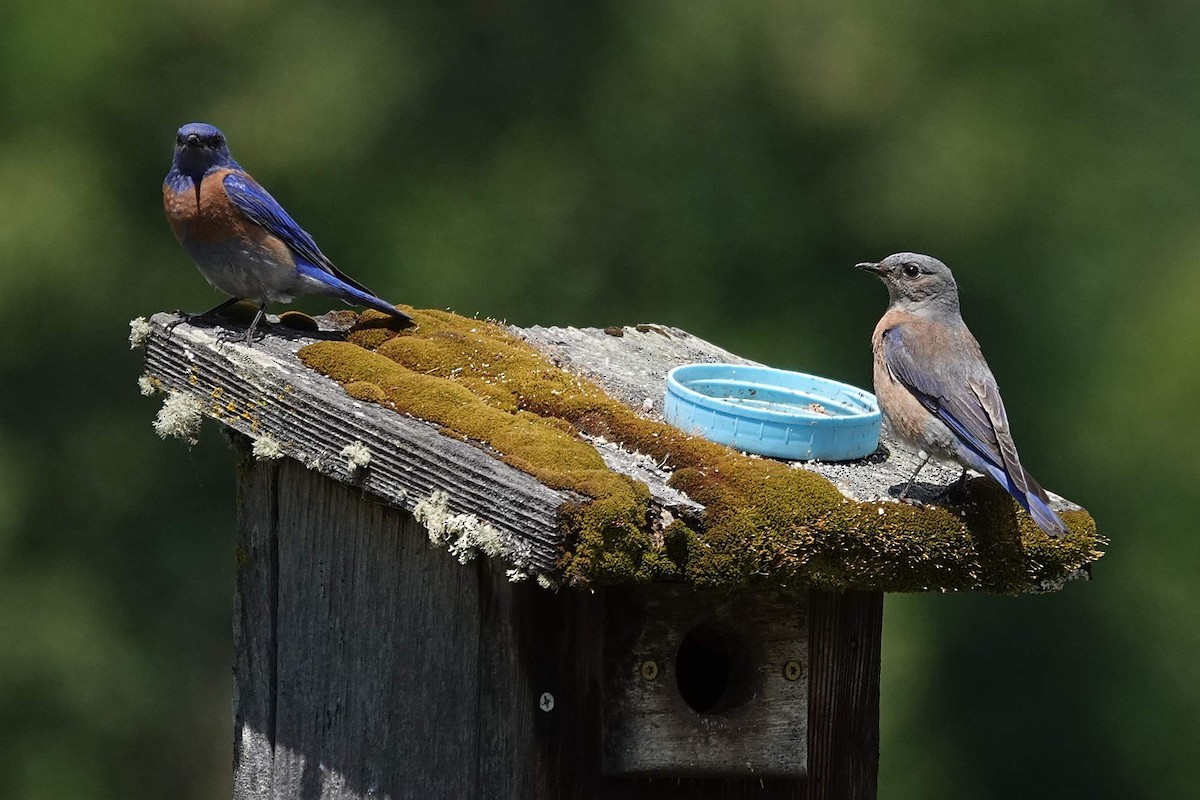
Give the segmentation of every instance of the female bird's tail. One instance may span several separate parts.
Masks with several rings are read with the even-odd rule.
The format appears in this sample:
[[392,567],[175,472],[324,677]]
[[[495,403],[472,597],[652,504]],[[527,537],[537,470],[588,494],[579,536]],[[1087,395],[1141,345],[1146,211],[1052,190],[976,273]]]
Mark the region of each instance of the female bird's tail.
[[1051,508],[1049,499],[1042,487],[1021,467],[1024,489],[1005,471],[992,464],[986,464],[987,469],[993,478],[1003,486],[1032,517],[1041,529],[1051,537],[1057,538],[1067,533],[1068,528],[1059,515]]

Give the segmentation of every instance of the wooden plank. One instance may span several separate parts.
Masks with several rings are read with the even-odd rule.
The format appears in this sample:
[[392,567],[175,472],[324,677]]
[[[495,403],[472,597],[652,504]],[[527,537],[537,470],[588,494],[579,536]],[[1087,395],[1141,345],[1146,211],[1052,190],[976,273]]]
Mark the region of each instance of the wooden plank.
[[806,591],[760,588],[728,593],[698,591],[686,585],[660,584],[607,593],[610,603],[606,631],[603,763],[605,772],[613,775],[801,777],[805,774],[807,751],[808,632]]
[[[805,795],[803,779],[688,777],[633,777],[606,775],[601,770],[602,722],[605,706],[605,651],[612,628],[611,615],[624,607],[619,598],[630,587],[601,587],[592,592],[547,592],[530,583],[510,584],[495,569],[482,576],[484,620],[480,667],[486,677],[481,684],[480,782],[475,797],[535,800],[798,800]],[[554,700],[548,711],[538,702],[543,694],[550,694]]]
[[250,455],[250,442],[234,433],[237,480],[238,529],[236,558],[237,574],[233,624],[235,659],[234,733],[235,737],[234,772],[234,799],[239,800],[268,800],[272,795],[275,725],[275,712],[277,560],[275,536],[277,518],[276,499],[276,465],[271,462],[256,464]]
[[[251,346],[219,338],[231,332],[216,324],[179,324],[168,332],[167,325],[177,321],[176,315],[158,314],[153,319],[153,331],[146,343],[146,373],[165,389],[187,393],[201,401],[204,414],[249,437],[270,436],[281,455],[301,461],[316,472],[370,492],[389,503],[410,511],[435,490],[446,491],[452,513],[473,515],[497,528],[504,542],[504,557],[511,563],[526,563],[533,571],[551,573],[555,570],[562,540],[557,511],[564,502],[580,500],[579,495],[551,490],[529,475],[508,466],[482,449],[440,434],[436,426],[350,397],[334,382],[301,365],[295,352],[315,339],[274,325],[271,335]],[[372,455],[366,469],[354,470],[340,451],[353,442],[363,442]]]
[[513,332],[547,354],[563,369],[588,377],[602,386],[613,397],[651,418],[662,420],[663,402],[667,373],[676,366],[687,363],[719,363],[756,364],[750,360],[734,354],[678,328],[655,324],[605,328],[545,327],[513,328]]
[[480,698],[479,735],[479,783],[474,797],[542,800],[590,797],[598,759],[599,730],[595,722],[592,687],[598,680],[601,647],[600,602],[596,593],[546,591],[532,582],[510,583],[494,565],[478,564],[481,591]]
[[879,592],[814,592],[810,592],[809,778],[806,800],[872,800],[876,797],[879,756],[879,712],[883,594]]
[[[278,566],[273,735],[261,730],[252,740],[274,742],[271,768],[240,756],[238,798],[313,798],[343,800],[372,797],[413,798],[469,796],[475,784],[476,731],[474,723],[479,689],[478,652],[478,592],[474,573],[431,546],[413,517],[364,499],[361,493],[315,474],[289,459],[275,467],[257,463],[252,471],[276,470]],[[239,680],[239,687],[267,683],[268,663],[255,661],[258,681]],[[271,620],[259,618],[253,624],[267,629]]]

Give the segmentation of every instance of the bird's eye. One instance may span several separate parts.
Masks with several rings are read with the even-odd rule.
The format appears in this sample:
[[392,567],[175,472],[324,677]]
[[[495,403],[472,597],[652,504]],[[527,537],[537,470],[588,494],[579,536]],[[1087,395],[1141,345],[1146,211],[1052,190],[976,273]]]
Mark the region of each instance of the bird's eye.
[[178,134],[176,140],[178,145],[183,145],[184,143],[184,137],[182,134]]
[[920,273],[920,268],[916,263],[910,262],[902,266],[903,273],[908,277],[913,278],[917,277]]

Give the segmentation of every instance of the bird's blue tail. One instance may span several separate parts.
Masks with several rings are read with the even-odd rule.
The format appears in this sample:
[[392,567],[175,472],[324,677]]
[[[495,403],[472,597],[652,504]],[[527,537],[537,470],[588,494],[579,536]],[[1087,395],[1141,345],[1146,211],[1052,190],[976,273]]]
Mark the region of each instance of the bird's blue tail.
[[377,310],[409,322],[413,321],[409,315],[383,300],[369,293],[343,283],[341,287],[344,293],[343,298],[353,303]]
[[1029,491],[1022,490],[1007,472],[991,464],[986,464],[987,470],[995,480],[1001,484],[1017,501],[1021,507],[1027,511],[1042,530],[1052,537],[1062,536],[1068,532],[1068,528],[1055,511],[1051,508],[1043,490],[1027,473],[1023,476]]
[[368,307],[410,323],[414,322],[409,315],[371,293],[364,287],[333,273],[310,264],[305,260],[296,258],[296,267],[298,271],[329,286],[338,297],[352,304]]
[[1061,518],[1050,506],[1046,501],[1032,494],[1027,494],[1028,510],[1035,521],[1049,536],[1054,537],[1065,535],[1069,530]]

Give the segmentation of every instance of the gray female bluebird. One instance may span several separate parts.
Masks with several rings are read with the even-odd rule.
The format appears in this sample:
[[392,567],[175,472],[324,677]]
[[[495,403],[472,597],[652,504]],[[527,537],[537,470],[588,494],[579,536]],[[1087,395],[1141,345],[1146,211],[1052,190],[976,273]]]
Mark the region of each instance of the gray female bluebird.
[[221,130],[204,123],[190,123],[178,129],[172,164],[163,184],[164,210],[175,235],[209,283],[232,298],[201,316],[215,313],[243,299],[258,304],[258,311],[244,338],[250,342],[269,302],[287,303],[297,296],[317,294],[340,298],[348,303],[373,308],[409,323],[411,318],[338,269],[274,198],[233,160]]
[[957,285],[948,267],[933,257],[912,253],[897,253],[877,263],[858,263],[857,267],[877,274],[889,289],[890,305],[873,333],[874,387],[882,410],[894,434],[926,455],[905,488],[905,493],[930,457],[941,458],[988,475],[1000,483],[1051,537],[1067,533],[1066,525],[1050,506],[1046,492],[1021,465],[998,388],[978,344],[961,318]]

